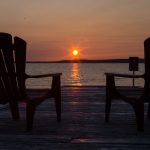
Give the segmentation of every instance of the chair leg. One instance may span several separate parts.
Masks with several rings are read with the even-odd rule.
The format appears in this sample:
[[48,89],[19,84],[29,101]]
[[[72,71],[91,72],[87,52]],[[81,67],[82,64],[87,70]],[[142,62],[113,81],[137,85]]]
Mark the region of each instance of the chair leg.
[[148,105],[148,109],[147,116],[148,120],[150,120],[150,102]]
[[108,122],[109,120],[110,113],[111,105],[111,98],[107,95],[106,94],[106,98],[105,111],[105,122]]
[[27,126],[26,127],[27,131],[31,131],[33,127],[33,123],[35,110],[35,105],[32,105],[34,104],[29,102],[27,105],[26,112],[26,120]]
[[135,112],[136,118],[137,127],[138,131],[144,131],[144,102],[140,102],[140,103],[135,104],[134,108]]
[[52,82],[52,92],[55,100],[55,104],[57,117],[57,121],[60,122],[61,120],[61,89],[60,85],[61,79],[60,81],[60,76],[54,76]]
[[18,102],[13,100],[12,99],[9,103],[9,105],[11,112],[13,120],[19,120],[20,118],[19,111]]
[[59,93],[56,97],[55,95],[55,104],[56,108],[57,120],[59,122],[61,122],[61,97]]
[[115,87],[114,76],[108,75],[106,77],[106,97],[105,112],[105,122],[108,122],[109,120],[111,106],[112,96],[115,92]]

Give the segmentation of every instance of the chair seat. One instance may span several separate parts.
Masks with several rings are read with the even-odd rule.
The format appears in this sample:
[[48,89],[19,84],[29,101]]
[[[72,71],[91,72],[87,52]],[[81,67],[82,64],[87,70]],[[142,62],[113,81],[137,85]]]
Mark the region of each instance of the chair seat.
[[27,94],[30,100],[31,99],[32,99],[40,97],[44,97],[46,94],[47,92],[48,94],[49,89],[27,89]]
[[143,95],[144,89],[145,88],[139,87],[121,87],[117,86],[116,88],[118,92],[119,91],[122,95],[126,95],[127,98],[131,98],[138,99]]

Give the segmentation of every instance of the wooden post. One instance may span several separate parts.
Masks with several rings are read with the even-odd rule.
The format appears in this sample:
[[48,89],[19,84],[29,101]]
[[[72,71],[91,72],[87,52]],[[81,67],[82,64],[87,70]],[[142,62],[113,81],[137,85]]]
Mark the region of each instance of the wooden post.
[[[133,71],[133,76],[135,75],[135,71],[138,71],[139,65],[139,58],[137,57],[129,57],[129,71]],[[134,76],[133,79],[133,87],[135,85],[135,81]]]

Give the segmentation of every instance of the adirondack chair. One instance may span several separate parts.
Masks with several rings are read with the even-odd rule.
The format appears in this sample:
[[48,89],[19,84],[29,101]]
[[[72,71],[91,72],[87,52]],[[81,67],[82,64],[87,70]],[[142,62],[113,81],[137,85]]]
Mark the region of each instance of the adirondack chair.
[[[144,102],[149,102],[150,100],[150,38],[149,38],[144,41],[144,49],[145,67],[145,73],[141,75],[136,75],[120,74],[110,73],[106,73],[106,96],[105,115],[105,122],[108,122],[109,120],[110,111],[111,107],[111,103],[113,99],[121,99],[128,103],[132,106],[135,113],[136,118],[136,122],[138,131],[144,131]],[[127,90],[120,90],[115,84],[115,77],[132,78],[143,78],[145,83],[143,88],[138,90],[137,89],[137,88],[130,89],[130,94],[125,91]],[[150,118],[150,103],[148,106],[148,113],[147,115],[149,120]],[[140,97],[139,94],[139,93],[136,92],[140,92]]]
[[[61,80],[61,73],[50,74],[40,75],[29,75],[25,73],[26,59],[26,47],[27,43],[22,39],[18,37],[14,37],[14,43],[12,43],[12,37],[10,34],[1,32],[0,35],[0,104],[4,104],[8,103],[11,111],[12,117],[14,120],[18,120],[20,118],[19,111],[18,102],[22,101],[26,102],[26,112],[27,130],[32,130],[33,124],[34,114],[37,106],[46,99],[52,97],[54,98],[56,107],[57,120],[61,122],[61,86],[60,88]],[[42,78],[45,77],[51,77],[52,79],[52,85],[48,91],[46,92],[44,96],[33,99],[29,98],[26,87],[25,83],[27,78]]]

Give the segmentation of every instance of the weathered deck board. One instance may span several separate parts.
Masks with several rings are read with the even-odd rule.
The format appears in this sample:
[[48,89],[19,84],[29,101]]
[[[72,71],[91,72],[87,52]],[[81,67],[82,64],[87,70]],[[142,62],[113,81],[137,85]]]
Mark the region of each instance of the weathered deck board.
[[[30,149],[35,150],[54,149],[59,150],[63,149],[67,150],[88,149],[92,150],[103,149],[124,149],[137,149],[135,150],[144,149],[150,149],[150,122],[145,118],[145,129],[144,133],[138,133],[136,127],[135,121],[135,117],[131,106],[127,104],[122,101],[114,101],[112,107],[112,111],[109,123],[107,125],[104,121],[105,95],[105,87],[62,87],[62,122],[57,124],[56,118],[55,109],[53,100],[49,100],[49,99],[39,106],[36,112],[34,123],[34,129],[32,133],[27,133],[25,130],[25,104],[20,104],[21,116],[21,120],[17,122],[11,120],[9,109],[5,108],[0,110],[0,149],[12,150],[13,149]],[[29,93],[36,96],[38,92],[34,92]],[[145,110],[145,116],[146,114],[146,108]]]

